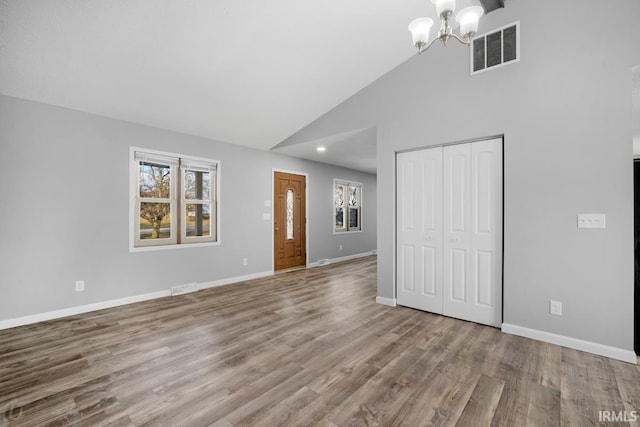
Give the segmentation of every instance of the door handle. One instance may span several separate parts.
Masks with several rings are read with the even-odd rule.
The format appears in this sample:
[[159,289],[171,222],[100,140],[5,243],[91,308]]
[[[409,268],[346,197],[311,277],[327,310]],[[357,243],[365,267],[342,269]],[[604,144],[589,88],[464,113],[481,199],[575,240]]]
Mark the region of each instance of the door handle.
[[277,226],[275,229],[275,231],[279,231],[280,230]]

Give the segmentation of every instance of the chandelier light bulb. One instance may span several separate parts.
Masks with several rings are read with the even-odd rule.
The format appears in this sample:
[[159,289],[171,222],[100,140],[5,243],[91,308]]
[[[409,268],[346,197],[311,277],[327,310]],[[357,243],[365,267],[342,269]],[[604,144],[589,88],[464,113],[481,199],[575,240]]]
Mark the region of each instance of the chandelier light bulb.
[[455,11],[455,0],[431,0],[432,3],[435,4],[438,16],[442,16],[443,13],[450,15]]
[[412,35],[413,45],[420,48],[428,43],[430,30],[433,24],[433,19],[426,17],[414,19],[409,25],[408,28]]
[[460,35],[466,38],[471,38],[477,32],[479,20],[484,12],[481,6],[470,6],[463,9],[456,15],[456,20],[460,25]]

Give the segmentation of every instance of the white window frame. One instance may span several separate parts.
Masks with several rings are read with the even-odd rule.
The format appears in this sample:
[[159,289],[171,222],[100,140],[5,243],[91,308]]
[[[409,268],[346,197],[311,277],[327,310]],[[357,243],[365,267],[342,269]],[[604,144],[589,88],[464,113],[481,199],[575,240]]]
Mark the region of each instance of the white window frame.
[[[134,189],[133,201],[134,205],[135,214],[134,246],[141,247],[167,245],[172,245],[177,244],[177,226],[175,221],[177,212],[176,187],[176,173],[179,160],[177,157],[166,155],[162,156],[154,153],[139,151],[133,153],[132,160],[134,171],[133,181]],[[156,203],[158,202],[170,204],[170,215],[171,219],[170,238],[155,239],[151,240],[139,238],[140,234],[140,206],[142,202]],[[140,197],[140,183],[139,164],[142,162],[151,162],[170,167],[170,186],[168,198],[146,198]]]
[[[359,233],[363,231],[363,222],[362,218],[363,204],[363,184],[359,182],[335,178],[334,177],[332,189],[332,219],[333,235],[340,235],[354,233]],[[349,229],[349,208],[348,201],[345,200],[343,216],[343,229],[336,229],[336,220],[335,222],[336,214],[335,191],[337,185],[342,185],[348,187],[357,187],[359,191],[359,213],[358,217],[359,229]]]
[[[180,166],[180,181],[181,185],[180,194],[180,207],[181,243],[190,243],[213,242],[217,241],[218,226],[213,227],[211,220],[211,216],[215,215],[216,220],[218,218],[217,199],[218,189],[217,191],[218,177],[217,172],[218,164],[210,161],[203,161],[202,159],[190,158],[182,156]],[[187,236],[187,230],[185,208],[187,204],[211,204],[210,215],[210,224],[211,236]],[[187,170],[205,172],[209,172],[211,179],[215,181],[211,184],[210,199],[186,199],[184,185],[186,182],[185,176]]]
[[[221,163],[217,160],[191,156],[137,147],[130,147],[130,172],[129,247],[130,252],[205,246],[216,246],[221,244],[220,235],[220,179]],[[140,239],[140,203],[147,200],[151,202],[166,202],[171,203],[170,213],[171,221],[170,238],[156,239]],[[139,161],[150,161],[170,167],[170,199],[141,198],[139,192]],[[210,221],[211,236],[186,237],[186,203],[211,203],[210,217],[215,215],[215,221]],[[184,190],[185,170],[197,170],[210,172],[212,181],[211,198],[205,201],[186,199]]]

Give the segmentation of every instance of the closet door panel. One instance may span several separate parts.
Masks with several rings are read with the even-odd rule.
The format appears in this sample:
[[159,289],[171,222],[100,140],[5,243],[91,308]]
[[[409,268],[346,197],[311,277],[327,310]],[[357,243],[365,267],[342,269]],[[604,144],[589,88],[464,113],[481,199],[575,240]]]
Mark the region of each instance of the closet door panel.
[[444,164],[443,224],[444,274],[443,314],[471,321],[469,306],[470,295],[469,290],[470,243],[469,239],[471,224],[470,220],[471,210],[471,177],[470,173],[471,149],[469,143],[445,147],[443,152]]
[[496,139],[472,143],[449,146],[397,154],[397,264],[397,304],[498,327],[502,320],[502,139]]
[[471,180],[472,184],[471,199],[471,215],[472,225],[470,237],[471,261],[470,293],[472,297],[470,303],[472,320],[476,322],[496,326],[501,325],[502,301],[502,143],[499,139],[478,142],[471,144]]
[[442,314],[442,147],[437,148],[397,154],[397,210],[396,214],[397,224],[397,300],[398,304]]

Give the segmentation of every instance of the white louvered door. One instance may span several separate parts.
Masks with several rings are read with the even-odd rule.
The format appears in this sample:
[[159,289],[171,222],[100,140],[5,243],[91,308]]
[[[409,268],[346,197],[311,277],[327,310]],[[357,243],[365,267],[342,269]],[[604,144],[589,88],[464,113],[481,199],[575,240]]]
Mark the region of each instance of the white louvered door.
[[398,304],[498,327],[501,323],[502,305],[502,144],[501,138],[471,143],[440,147],[398,154],[397,171],[397,298]]

